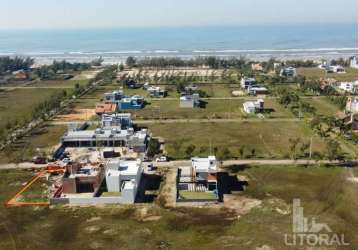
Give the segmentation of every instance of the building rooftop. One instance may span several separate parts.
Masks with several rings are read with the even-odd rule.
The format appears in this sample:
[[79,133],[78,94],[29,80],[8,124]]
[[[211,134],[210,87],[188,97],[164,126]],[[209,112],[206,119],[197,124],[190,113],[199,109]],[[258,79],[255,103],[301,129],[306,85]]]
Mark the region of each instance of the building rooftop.
[[196,172],[206,172],[213,171],[217,171],[216,157],[214,156],[210,156],[206,158],[202,158],[196,157],[192,158],[192,165]]

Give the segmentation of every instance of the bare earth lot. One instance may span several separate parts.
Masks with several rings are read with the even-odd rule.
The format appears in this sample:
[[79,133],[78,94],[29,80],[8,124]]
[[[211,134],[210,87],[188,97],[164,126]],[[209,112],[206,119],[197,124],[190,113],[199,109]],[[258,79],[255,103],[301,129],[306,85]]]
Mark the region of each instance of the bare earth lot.
[[[248,180],[249,184],[244,192],[232,195],[231,199],[243,200],[250,198],[261,200],[261,204],[243,213],[233,208],[232,210],[219,205],[192,208],[184,207],[164,209],[154,204],[146,204],[131,206],[69,207],[58,206],[49,208],[32,207],[22,208],[8,208],[0,207],[0,217],[2,221],[0,225],[0,249],[155,249],[256,249],[267,245],[273,249],[289,249],[284,244],[284,234],[292,234],[292,198],[300,198],[304,209],[304,216],[310,219],[316,217],[317,222],[328,224],[335,233],[344,233],[346,241],[350,243],[349,247],[332,249],[358,249],[358,238],[356,231],[358,220],[356,212],[358,206],[356,194],[357,184],[344,182],[345,170],[341,168],[277,166],[247,167],[233,167],[229,169],[232,173]],[[1,171],[2,177],[0,199],[2,203],[12,195],[17,188],[34,173],[22,170]],[[38,190],[36,189],[31,197],[34,198]]]

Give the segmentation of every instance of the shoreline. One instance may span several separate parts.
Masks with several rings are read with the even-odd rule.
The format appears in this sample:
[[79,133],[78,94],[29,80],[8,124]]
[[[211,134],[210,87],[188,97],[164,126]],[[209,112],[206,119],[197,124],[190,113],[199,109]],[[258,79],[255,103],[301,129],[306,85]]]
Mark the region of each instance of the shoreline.
[[137,50],[119,51],[83,52],[79,51],[75,52],[25,52],[21,53],[11,52],[0,52],[0,56],[11,56],[31,57],[35,59],[36,64],[41,65],[46,65],[51,64],[55,60],[60,61],[65,60],[69,62],[89,62],[100,57],[104,60],[103,64],[115,64],[124,63],[129,56],[140,58],[171,57],[175,57],[187,60],[199,57],[208,57],[212,56],[226,59],[244,57],[249,60],[258,61],[266,61],[271,58],[275,58],[279,60],[311,60],[316,61],[323,60],[329,60],[341,58],[347,59],[354,55],[358,55],[358,48],[319,48],[315,49],[259,49],[255,50],[245,49],[233,49],[211,50]]
[[[186,60],[188,60],[199,57],[207,57],[212,56],[225,59],[234,58],[238,58],[243,57],[249,60],[256,61],[260,62],[267,61],[272,58],[283,61],[290,60],[309,60],[316,61],[337,59],[341,58],[348,59],[352,56],[358,54],[349,53],[345,54],[332,54],[328,55],[318,54],[303,55],[291,54],[274,54],[264,55],[242,54],[229,55],[215,54],[186,55],[139,55],[117,56],[106,56],[102,55],[90,56],[75,57],[71,56],[31,56],[29,57],[34,58],[36,65],[48,65],[52,64],[54,60],[59,61],[65,60],[65,61],[73,63],[77,62],[80,63],[88,63],[100,57],[103,59],[103,64],[110,65],[124,63],[129,56],[132,56],[136,58],[154,58],[158,57],[175,58],[180,58]],[[24,56],[26,55],[17,54],[13,56]]]

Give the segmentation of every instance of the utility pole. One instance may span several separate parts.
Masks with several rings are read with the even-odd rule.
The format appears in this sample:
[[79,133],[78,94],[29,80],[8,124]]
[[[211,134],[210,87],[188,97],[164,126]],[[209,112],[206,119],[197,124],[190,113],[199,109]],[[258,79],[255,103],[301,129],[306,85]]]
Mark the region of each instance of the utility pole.
[[312,148],[313,140],[313,136],[311,136],[310,141],[310,150],[309,157],[311,160],[312,154]]

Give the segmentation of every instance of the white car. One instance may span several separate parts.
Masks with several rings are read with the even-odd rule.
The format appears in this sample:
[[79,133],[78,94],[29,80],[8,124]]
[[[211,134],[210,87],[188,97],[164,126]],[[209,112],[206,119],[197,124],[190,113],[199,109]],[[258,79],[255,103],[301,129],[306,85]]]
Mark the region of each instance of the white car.
[[160,156],[162,157],[158,157],[156,160],[156,162],[167,162],[168,161],[166,156]]

